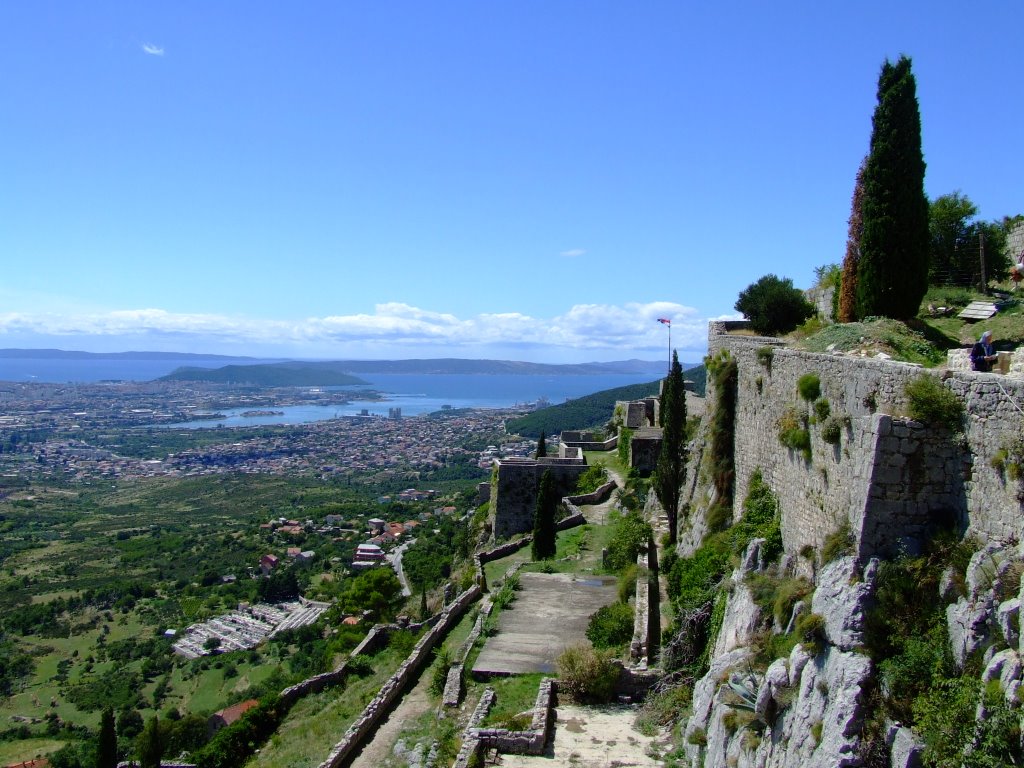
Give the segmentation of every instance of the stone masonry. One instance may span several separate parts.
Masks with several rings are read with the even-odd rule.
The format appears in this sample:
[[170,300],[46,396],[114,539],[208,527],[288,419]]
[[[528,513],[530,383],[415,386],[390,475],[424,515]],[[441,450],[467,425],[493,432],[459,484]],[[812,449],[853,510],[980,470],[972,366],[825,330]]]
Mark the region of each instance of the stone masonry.
[[[950,521],[986,539],[1008,540],[1024,538],[1021,484],[993,466],[992,457],[1024,436],[1024,378],[966,371],[931,372],[910,364],[836,354],[807,353],[783,348],[777,339],[724,335],[726,323],[710,324],[709,353],[726,348],[738,365],[738,396],[736,420],[734,517],[739,515],[751,475],[758,468],[780,499],[785,550],[794,556],[805,546],[817,547],[845,521],[857,537],[860,556],[892,554],[894,548],[913,545],[930,523]],[[797,380],[808,372],[820,376],[822,396],[829,401],[832,416],[843,424],[837,446],[824,441],[820,424],[810,424],[812,460],[779,444],[779,421],[789,411],[808,415],[810,406],[797,395]],[[920,375],[940,376],[944,387],[955,393],[965,406],[966,416],[962,434],[908,420],[905,384]],[[757,349],[772,346],[772,357],[767,363]],[[708,408],[713,408],[714,388],[709,387]]]
[[572,493],[575,489],[578,478],[588,468],[585,459],[565,459],[548,457],[536,459],[514,457],[495,461],[496,476],[491,493],[491,512],[493,520],[493,536],[498,539],[533,530],[533,520],[538,489],[542,475],[547,469],[551,471],[557,495],[561,498]]

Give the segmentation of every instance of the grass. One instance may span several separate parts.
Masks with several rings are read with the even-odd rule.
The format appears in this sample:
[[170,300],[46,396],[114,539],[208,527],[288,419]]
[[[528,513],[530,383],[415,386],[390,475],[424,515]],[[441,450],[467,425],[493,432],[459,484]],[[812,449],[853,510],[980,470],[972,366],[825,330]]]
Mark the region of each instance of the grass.
[[510,719],[523,712],[532,711],[541,681],[546,676],[543,672],[490,679],[487,684],[495,689],[497,696],[493,707],[483,723],[485,727],[509,727]]
[[391,650],[385,650],[373,657],[373,673],[363,678],[350,678],[345,684],[299,700],[293,707],[277,731],[267,744],[247,765],[271,768],[301,768],[318,766],[387,680],[401,664],[405,657]]
[[0,765],[11,765],[31,760],[40,757],[44,757],[65,745],[66,741],[50,738],[33,738],[29,739],[16,741],[0,742]]

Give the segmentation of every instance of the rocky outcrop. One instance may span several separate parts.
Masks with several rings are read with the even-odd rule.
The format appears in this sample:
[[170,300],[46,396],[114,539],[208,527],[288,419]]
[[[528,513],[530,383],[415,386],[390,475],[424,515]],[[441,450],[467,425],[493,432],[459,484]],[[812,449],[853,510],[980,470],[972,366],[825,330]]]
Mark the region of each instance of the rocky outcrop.
[[766,623],[741,580],[745,574],[757,569],[760,542],[754,541],[748,549],[739,568],[733,574],[733,586],[709,671],[694,685],[693,712],[685,727],[687,757],[691,765],[712,768],[787,768],[852,766],[861,764],[857,753],[864,717],[864,691],[873,673],[871,659],[859,650],[863,642],[864,620],[873,598],[877,562],[860,569],[852,556],[823,567],[810,607],[822,617],[826,639],[820,652],[813,654],[798,643],[787,658],[775,659],[761,675],[751,670],[755,650],[751,645]]

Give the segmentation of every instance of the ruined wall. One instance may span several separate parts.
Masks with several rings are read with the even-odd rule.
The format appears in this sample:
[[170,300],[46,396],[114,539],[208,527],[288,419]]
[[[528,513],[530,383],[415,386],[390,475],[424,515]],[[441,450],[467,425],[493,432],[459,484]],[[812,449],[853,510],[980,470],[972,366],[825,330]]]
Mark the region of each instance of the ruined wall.
[[548,457],[541,459],[513,458],[496,461],[497,474],[491,498],[491,511],[493,518],[493,534],[495,538],[504,538],[533,530],[533,518],[540,479],[545,471],[551,470],[557,496],[562,497],[567,496],[575,489],[578,478],[588,468],[584,459],[561,459]]
[[[1019,486],[989,464],[998,450],[1024,435],[1024,378],[960,371],[949,372],[943,384],[965,403],[967,417],[962,437],[906,419],[905,383],[927,371],[914,365],[839,355],[800,352],[780,347],[777,340],[716,334],[726,324],[711,324],[709,352],[726,348],[739,366],[735,445],[736,482],[734,514],[739,516],[752,472],[759,468],[781,502],[783,534],[787,553],[796,554],[806,545],[818,547],[845,519],[860,536],[860,554],[887,554],[900,538],[913,539],[923,526],[940,515],[950,517],[987,540],[1020,538],[1023,532]],[[779,444],[779,421],[789,408],[806,413],[809,406],[797,394],[797,379],[809,372],[820,376],[822,396],[830,402],[832,415],[844,421],[838,446],[824,442],[820,424],[810,425],[812,461]],[[757,349],[770,343],[774,351],[769,365],[758,358]],[[713,387],[709,387],[709,409],[713,407]]]

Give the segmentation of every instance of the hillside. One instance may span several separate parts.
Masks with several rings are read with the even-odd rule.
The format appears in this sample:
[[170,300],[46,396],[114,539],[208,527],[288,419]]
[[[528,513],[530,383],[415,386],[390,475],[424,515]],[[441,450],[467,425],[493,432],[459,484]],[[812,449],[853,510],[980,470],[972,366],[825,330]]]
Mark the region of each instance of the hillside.
[[318,363],[287,362],[261,365],[229,365],[218,368],[182,367],[159,379],[161,381],[202,381],[233,384],[247,384],[261,386],[339,386],[366,384],[369,383],[344,371],[341,363]]
[[609,420],[616,402],[622,400],[634,400],[657,394],[659,390],[660,379],[652,382],[611,389],[574,399],[558,405],[538,410],[525,416],[507,421],[505,431],[537,439],[542,431],[549,435],[553,435],[569,429],[586,429],[604,426]]

